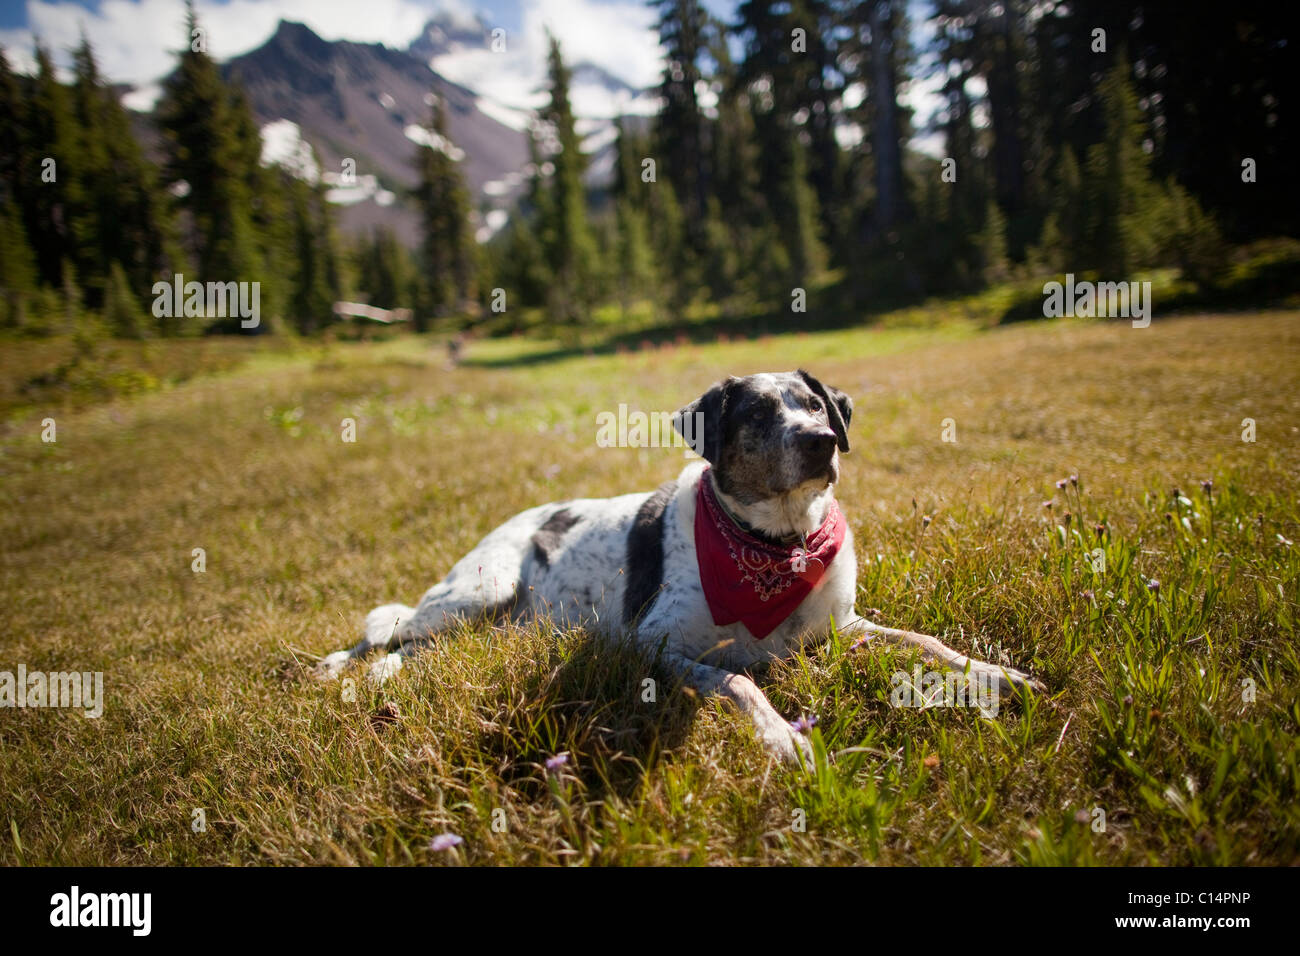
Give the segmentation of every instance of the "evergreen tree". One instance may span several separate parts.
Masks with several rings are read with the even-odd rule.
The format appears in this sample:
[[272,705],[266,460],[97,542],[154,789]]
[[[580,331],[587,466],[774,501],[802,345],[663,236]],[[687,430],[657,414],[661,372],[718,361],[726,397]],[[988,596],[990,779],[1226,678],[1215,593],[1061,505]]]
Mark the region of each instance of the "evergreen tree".
[[1150,174],[1148,157],[1143,148],[1144,130],[1135,94],[1128,78],[1127,61],[1122,61],[1107,72],[1099,88],[1105,120],[1104,139],[1089,149],[1084,187],[1089,213],[1086,238],[1087,261],[1105,275],[1123,277],[1153,262],[1157,249],[1159,191]]
[[117,263],[129,287],[139,301],[176,254],[168,205],[158,185],[156,168],[147,161],[131,129],[128,115],[101,77],[89,42],[84,39],[75,54],[74,110],[79,129],[80,145],[75,163],[85,196],[85,210],[76,225],[82,257],[78,266],[88,285],[104,286],[110,277],[109,263]]
[[362,245],[358,283],[361,291],[367,295],[369,304],[384,309],[409,308],[413,306],[416,281],[415,271],[407,253],[390,230],[379,227],[372,234],[369,241]]
[[649,243],[648,229],[643,211],[627,198],[619,198],[615,203],[616,237],[616,254],[614,258],[616,269],[616,289],[624,317],[628,315],[632,302],[653,291],[654,259]]
[[[187,5],[187,45],[179,54],[177,68],[167,81],[156,115],[163,135],[166,158],[165,175],[171,183],[184,183],[180,206],[193,219],[192,243],[199,273],[197,281],[261,281],[268,278],[263,253],[254,223],[254,208],[250,185],[256,175],[249,164],[257,165],[247,127],[247,108],[239,110],[213,59],[207,54],[192,3]],[[266,289],[263,294],[263,310],[268,312],[266,305]],[[266,209],[260,211],[265,222]]]
[[903,165],[905,145],[911,134],[910,111],[899,102],[899,91],[907,79],[912,57],[908,34],[908,22],[904,0],[870,0],[861,4],[847,5],[844,17],[851,36],[843,45],[845,74],[863,84],[867,93],[858,107],[847,112],[869,133],[871,180],[874,192],[866,235],[869,244],[891,241],[891,234],[911,213]]
[[282,180],[291,199],[291,217],[293,228],[293,258],[295,267],[289,302],[291,314],[297,330],[305,334],[320,330],[333,321],[333,304],[340,296],[337,266],[328,206],[320,189],[314,188],[304,181],[285,173]]
[[552,321],[569,326],[583,324],[589,319],[592,304],[589,289],[595,270],[595,250],[587,220],[585,188],[582,181],[587,161],[581,151],[569,95],[571,74],[564,62],[558,42],[552,35],[549,39],[548,60],[549,102],[540,115],[553,141],[554,149],[549,158],[553,171],[543,191],[548,194],[539,212],[543,226],[543,245],[551,277],[548,293],[548,312]]
[[[806,154],[801,161],[814,188],[819,205],[829,210],[824,223],[828,233],[838,228],[831,210],[842,198],[839,148],[834,133],[834,119],[844,79],[837,66],[839,29],[837,13],[826,0],[746,0],[738,5],[736,31],[743,41],[745,54],[736,79],[754,93],[756,131],[761,145],[761,182],[770,196],[785,189],[789,166],[794,159],[796,134]],[[779,216],[783,232],[796,221],[799,213],[792,211]]]
[[702,243],[704,218],[710,187],[710,177],[706,162],[705,121],[697,99],[697,88],[702,79],[699,61],[707,43],[706,31],[707,15],[698,0],[660,0],[658,27],[661,45],[665,52],[665,66],[659,90],[662,106],[656,120],[656,151],[661,158],[659,175],[673,186],[682,209],[690,239],[698,248]]
[[74,226],[84,211],[85,199],[76,170],[78,136],[66,89],[58,80],[48,51],[39,45],[35,49],[38,72],[34,79],[28,104],[25,140],[30,150],[19,193],[23,197],[24,225],[35,256],[40,282],[57,288],[63,285],[63,264],[66,258],[74,263],[82,259]]
[[820,238],[821,221],[816,194],[808,179],[805,147],[796,137],[791,144],[791,162],[780,193],[781,200],[789,210],[783,218],[790,224],[785,243],[790,259],[790,282],[796,286],[806,286],[825,267],[826,253]]
[[430,311],[434,313],[462,308],[465,302],[473,298],[476,251],[470,216],[470,199],[463,177],[452,154],[454,147],[447,134],[445,108],[442,98],[436,96],[432,112],[433,145],[419,147],[416,162],[420,180],[415,194],[420,210],[423,229],[422,262],[421,272],[427,284]]
[[0,200],[0,328],[23,328],[28,322],[28,305],[37,287],[35,260],[27,240],[18,206],[8,199]]
[[13,74],[3,47],[0,47],[0,142],[6,145],[0,152],[0,202],[18,203],[26,185],[31,185],[27,180],[28,171],[25,167],[27,148],[25,125],[27,110],[18,78]]
[[140,300],[133,291],[125,271],[120,263],[114,260],[111,264],[104,292],[102,313],[105,323],[116,337],[130,339],[139,338],[144,332],[147,326],[140,304]]

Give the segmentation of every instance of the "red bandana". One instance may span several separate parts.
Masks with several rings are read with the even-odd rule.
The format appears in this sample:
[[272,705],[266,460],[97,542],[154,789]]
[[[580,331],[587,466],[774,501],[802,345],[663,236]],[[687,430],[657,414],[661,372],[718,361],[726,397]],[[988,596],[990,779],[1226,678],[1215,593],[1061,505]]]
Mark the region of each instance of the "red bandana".
[[785,621],[821,579],[845,540],[846,522],[835,500],[831,500],[824,522],[803,543],[787,548],[766,543],[741,530],[721,508],[707,470],[700,476],[696,507],[694,535],[701,583],[715,624],[725,626],[740,620],[757,640],[765,637]]

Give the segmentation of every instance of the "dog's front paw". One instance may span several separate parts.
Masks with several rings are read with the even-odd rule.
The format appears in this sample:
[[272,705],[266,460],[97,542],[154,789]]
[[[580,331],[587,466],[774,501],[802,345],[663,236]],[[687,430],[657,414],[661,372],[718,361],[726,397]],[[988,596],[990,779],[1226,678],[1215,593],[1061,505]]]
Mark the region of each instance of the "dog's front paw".
[[1037,693],[1047,693],[1047,688],[1043,683],[1027,674],[1013,668],[1005,667],[989,664],[982,664],[982,668],[986,669],[989,680],[992,685],[997,687],[999,694],[1010,697],[1019,695],[1027,687]]
[[394,676],[402,669],[402,659],[399,653],[390,653],[371,664],[369,670],[369,678],[375,685],[381,685],[389,678]]
[[812,767],[814,759],[811,744],[806,735],[795,730],[783,721],[778,724],[763,727],[760,732],[760,738],[767,751],[783,762],[798,766],[801,757],[804,767]]
[[338,651],[327,655],[315,664],[312,670],[313,676],[324,681],[337,678],[351,658],[348,651]]

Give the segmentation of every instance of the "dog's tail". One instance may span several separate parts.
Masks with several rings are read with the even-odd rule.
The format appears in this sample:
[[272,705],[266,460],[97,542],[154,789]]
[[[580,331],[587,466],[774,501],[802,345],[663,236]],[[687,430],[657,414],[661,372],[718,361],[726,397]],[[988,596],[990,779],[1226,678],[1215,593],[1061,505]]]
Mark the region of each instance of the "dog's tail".
[[402,626],[409,623],[415,617],[416,609],[406,605],[394,603],[377,607],[366,616],[364,628],[364,644],[370,647],[386,647],[394,637],[400,638]]

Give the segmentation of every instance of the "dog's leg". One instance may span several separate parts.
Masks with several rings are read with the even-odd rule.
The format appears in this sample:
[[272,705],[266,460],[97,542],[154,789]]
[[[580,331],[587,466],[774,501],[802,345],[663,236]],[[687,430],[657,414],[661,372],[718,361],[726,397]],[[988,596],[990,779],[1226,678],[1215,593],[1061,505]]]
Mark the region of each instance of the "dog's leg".
[[363,639],[350,650],[331,653],[318,662],[315,673],[324,678],[336,677],[349,661],[384,648],[390,652],[371,666],[370,677],[380,682],[400,670],[403,657],[432,642],[435,637],[460,622],[482,618],[494,620],[518,615],[528,604],[522,579],[525,558],[530,552],[531,537],[547,513],[544,509],[534,509],[520,514],[488,535],[450,570],[445,578],[427,590],[415,608],[400,604],[383,605],[367,614]]
[[881,626],[860,617],[855,616],[839,627],[841,635],[858,635],[868,637],[879,637],[890,643],[918,647],[924,660],[939,663],[952,670],[984,676],[996,685],[999,693],[1011,696],[1028,687],[1038,692],[1045,692],[1046,688],[1041,682],[1017,670],[975,660],[952,649],[934,637],[913,632]]
[[806,737],[794,729],[775,709],[760,688],[746,676],[692,660],[682,655],[670,652],[663,655],[661,661],[683,678],[684,684],[705,695],[721,697],[730,701],[752,720],[760,740],[772,754],[787,762],[796,763],[801,754],[806,766],[811,767],[813,759],[812,749]]
[[493,620],[513,615],[516,603],[513,589],[506,600],[490,603],[485,601],[480,589],[468,589],[445,580],[429,590],[416,608],[398,604],[389,604],[376,608],[366,616],[363,639],[350,650],[330,653],[317,664],[317,675],[327,678],[336,677],[350,660],[362,657],[379,648],[390,651],[370,666],[369,677],[378,684],[401,670],[403,659],[432,643],[436,635],[463,621],[482,617]]
[[375,649],[387,646],[403,623],[410,621],[416,615],[416,608],[400,604],[389,604],[375,608],[366,617],[362,640],[349,650],[333,652],[322,659],[317,665],[317,675],[330,679],[338,675],[349,660],[365,656]]

